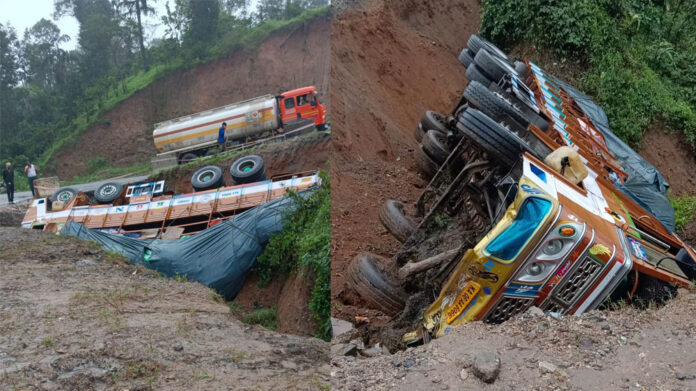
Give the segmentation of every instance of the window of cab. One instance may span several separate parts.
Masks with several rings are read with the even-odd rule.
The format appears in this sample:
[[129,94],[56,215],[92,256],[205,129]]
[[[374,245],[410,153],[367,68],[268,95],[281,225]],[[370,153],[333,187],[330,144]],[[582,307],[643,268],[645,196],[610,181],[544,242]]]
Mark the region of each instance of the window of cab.
[[510,261],[516,258],[531,239],[541,224],[544,222],[551,211],[552,205],[551,201],[542,198],[534,197],[528,197],[522,204],[514,221],[499,235],[488,244],[485,251],[490,255],[503,261]]
[[295,107],[295,101],[294,97],[289,97],[291,98],[286,98],[284,102],[286,110],[287,109],[291,109]]

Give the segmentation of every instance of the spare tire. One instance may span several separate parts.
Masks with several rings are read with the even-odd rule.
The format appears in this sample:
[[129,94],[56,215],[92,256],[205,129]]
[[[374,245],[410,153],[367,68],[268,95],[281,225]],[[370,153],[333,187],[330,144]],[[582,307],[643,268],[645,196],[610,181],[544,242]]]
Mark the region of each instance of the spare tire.
[[427,110],[422,117],[421,122],[420,122],[424,131],[432,129],[443,133],[447,133],[448,129],[446,125],[446,117],[434,111]]
[[194,172],[191,178],[191,183],[194,189],[197,191],[213,189],[224,186],[224,181],[222,171],[218,166],[206,166]]
[[422,145],[420,143],[418,147],[415,151],[415,159],[422,173],[429,179],[435,176],[439,168],[438,163],[433,160],[424,150]]
[[78,192],[75,188],[65,187],[58,190],[52,195],[51,200],[52,202],[57,201],[61,201],[66,204],[70,202],[74,198],[75,198]]
[[536,155],[522,138],[513,132],[505,128],[482,112],[473,108],[469,108],[463,112],[459,119],[460,129],[464,134],[468,138],[483,148],[490,156],[504,164],[508,168],[513,166],[518,160],[520,154],[524,152],[529,152]]
[[392,316],[403,310],[405,303],[406,295],[387,275],[385,271],[389,261],[379,256],[368,253],[363,253],[356,256],[349,266],[346,281],[347,286],[357,293],[371,308],[377,309],[388,315]]
[[476,64],[472,64],[467,68],[466,72],[466,76],[469,82],[476,81],[482,84],[487,87],[492,83],[491,79],[483,73],[480,69]]
[[473,62],[475,54],[469,49],[468,48],[464,48],[461,52],[458,58],[461,63],[466,67],[468,68],[469,65]]
[[400,242],[405,242],[415,229],[414,225],[406,216],[404,212],[404,204],[395,200],[386,200],[382,206],[379,213],[379,219],[386,229]]
[[419,123],[414,133],[414,138],[420,143],[422,140],[425,132],[421,123]]
[[230,173],[235,183],[239,184],[250,183],[264,180],[266,177],[265,169],[263,159],[257,155],[247,155],[236,160],[230,167]]
[[440,165],[447,159],[451,151],[447,143],[447,134],[430,129],[426,132],[422,141],[422,145],[425,152],[436,162]]
[[475,56],[481,49],[485,49],[495,56],[505,60],[509,62],[510,59],[505,52],[489,41],[486,40],[475,34],[472,34],[469,39],[467,43],[467,47],[472,51]]
[[107,204],[111,203],[117,199],[123,191],[124,185],[117,182],[108,182],[98,187],[94,193],[95,200],[101,204]]
[[638,282],[635,293],[632,298],[634,303],[640,308],[649,308],[652,303],[660,305],[666,302],[677,295],[677,288],[669,283],[660,280],[654,277],[639,272],[638,278]]
[[499,58],[495,57],[486,50],[480,50],[474,58],[474,62],[481,71],[489,77],[493,82],[497,83],[507,74],[516,74],[516,70]]
[[469,103],[482,111],[490,117],[499,121],[506,114],[521,124],[525,128],[529,126],[529,120],[523,115],[521,111],[514,107],[512,103],[500,95],[490,90],[480,83],[476,81],[472,81],[468,85],[464,93],[464,97]]

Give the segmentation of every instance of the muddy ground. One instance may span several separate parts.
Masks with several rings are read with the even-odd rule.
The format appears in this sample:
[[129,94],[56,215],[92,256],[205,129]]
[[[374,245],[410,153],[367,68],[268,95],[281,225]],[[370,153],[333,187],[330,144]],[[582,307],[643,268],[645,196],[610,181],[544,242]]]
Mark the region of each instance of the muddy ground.
[[331,93],[333,130],[332,139],[332,306],[334,315],[348,319],[355,315],[369,315],[375,322],[381,315],[361,309],[361,302],[344,290],[345,270],[352,258],[362,250],[390,256],[399,245],[387,232],[378,221],[378,207],[387,199],[396,199],[412,205],[427,183],[417,172],[412,154],[417,144],[413,137],[414,130],[423,112],[428,109],[444,112],[451,110],[455,101],[464,90],[466,83],[465,70],[456,58],[461,46],[478,27],[479,2],[474,0],[459,1],[451,0],[434,2],[387,0],[367,0],[360,2],[335,2],[331,29]]
[[129,265],[125,259],[104,252],[91,243],[74,238],[15,228],[0,228],[0,382],[0,389],[45,390],[158,389],[259,390],[285,389],[298,390],[324,389],[328,383],[328,344],[320,340],[270,332],[260,327],[243,324],[231,315],[229,307],[212,291],[199,283],[161,278],[149,270]]
[[62,180],[86,173],[88,160],[100,157],[106,158],[112,166],[128,166],[149,161],[157,153],[151,136],[155,123],[266,94],[276,94],[293,89],[310,85],[317,86],[321,103],[328,104],[329,72],[329,41],[330,19],[325,14],[295,28],[274,32],[258,48],[237,51],[221,59],[167,75],[104,114],[95,125],[90,128],[73,143],[55,155],[57,174]]

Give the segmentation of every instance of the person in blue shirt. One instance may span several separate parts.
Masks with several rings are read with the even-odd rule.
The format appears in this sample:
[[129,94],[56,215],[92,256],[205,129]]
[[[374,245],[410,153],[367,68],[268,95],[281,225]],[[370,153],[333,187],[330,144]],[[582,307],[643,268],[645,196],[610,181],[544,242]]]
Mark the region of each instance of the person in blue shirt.
[[226,149],[226,143],[225,130],[227,125],[224,121],[219,129],[218,138],[218,144],[220,147],[220,152],[224,152]]

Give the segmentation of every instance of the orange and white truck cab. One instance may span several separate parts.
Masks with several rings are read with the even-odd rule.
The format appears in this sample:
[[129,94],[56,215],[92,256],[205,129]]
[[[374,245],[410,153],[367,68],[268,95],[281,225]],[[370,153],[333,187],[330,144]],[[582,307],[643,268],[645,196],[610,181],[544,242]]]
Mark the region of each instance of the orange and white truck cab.
[[319,130],[323,130],[326,126],[326,106],[320,103],[316,93],[316,87],[310,86],[289,91],[282,94],[277,97],[281,113],[282,123],[284,124],[303,119],[310,119],[314,120],[315,125]]

